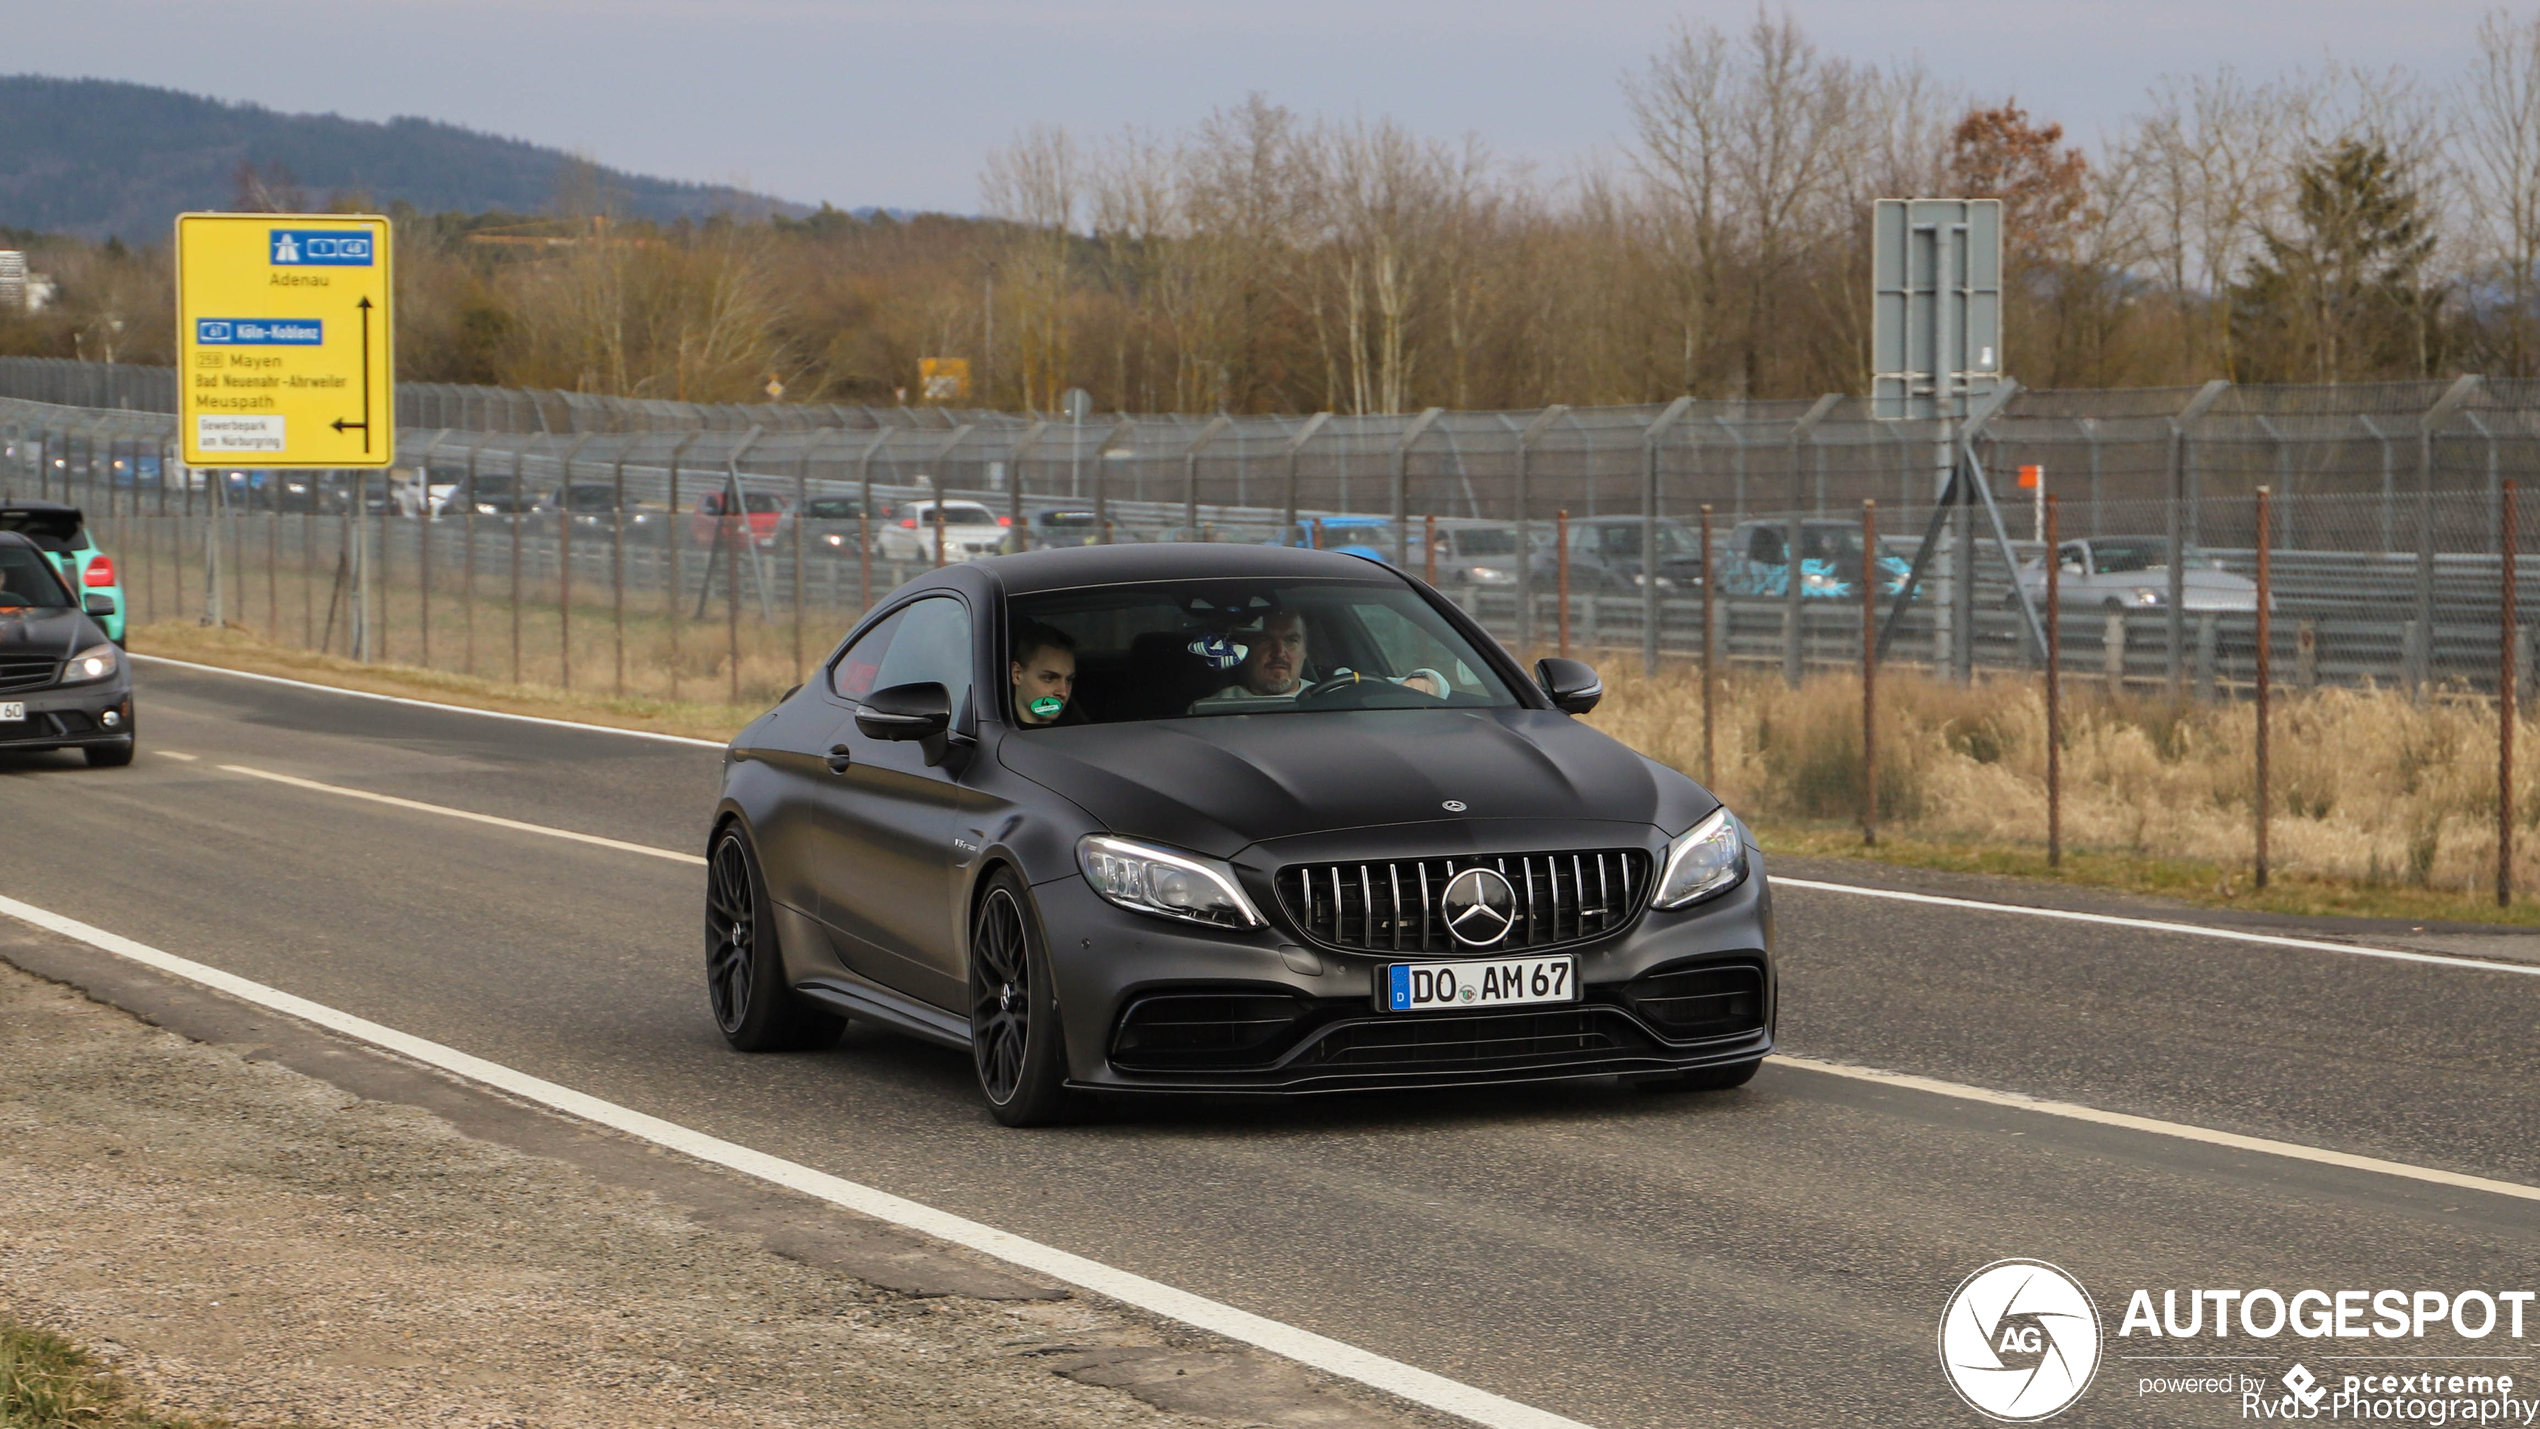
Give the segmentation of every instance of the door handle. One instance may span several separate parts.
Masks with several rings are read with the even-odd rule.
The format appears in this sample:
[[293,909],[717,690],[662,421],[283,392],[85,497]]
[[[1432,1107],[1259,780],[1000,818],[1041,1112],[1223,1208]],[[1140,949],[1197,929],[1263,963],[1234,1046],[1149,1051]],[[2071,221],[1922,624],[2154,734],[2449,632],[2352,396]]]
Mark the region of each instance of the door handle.
[[848,772],[852,763],[850,746],[842,744],[834,746],[829,750],[825,762],[831,773],[842,775]]

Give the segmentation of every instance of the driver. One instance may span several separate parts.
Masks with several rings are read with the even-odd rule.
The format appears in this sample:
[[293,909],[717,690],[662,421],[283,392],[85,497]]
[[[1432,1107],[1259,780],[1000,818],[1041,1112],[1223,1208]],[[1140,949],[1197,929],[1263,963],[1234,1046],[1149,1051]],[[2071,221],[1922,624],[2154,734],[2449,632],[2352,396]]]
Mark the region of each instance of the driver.
[[1084,716],[1071,699],[1076,670],[1075,641],[1070,634],[1049,625],[1028,621],[1020,623],[1013,638],[1010,670],[1012,715],[1019,726],[1029,728],[1085,723]]
[[1304,673],[1307,657],[1307,632],[1301,613],[1282,609],[1264,616],[1259,631],[1245,633],[1241,638],[1245,651],[1231,684],[1194,702],[1193,709],[1198,714],[1230,706],[1267,701],[1291,701],[1305,689]]
[[[1305,623],[1298,611],[1282,610],[1265,615],[1257,632],[1248,632],[1241,637],[1244,652],[1231,684],[1192,703],[1193,714],[1220,713],[1266,702],[1290,703],[1307,690],[1308,637]],[[1447,683],[1442,675],[1424,668],[1392,682],[1434,697],[1443,694]],[[1344,676],[1351,672],[1344,669],[1334,673]]]

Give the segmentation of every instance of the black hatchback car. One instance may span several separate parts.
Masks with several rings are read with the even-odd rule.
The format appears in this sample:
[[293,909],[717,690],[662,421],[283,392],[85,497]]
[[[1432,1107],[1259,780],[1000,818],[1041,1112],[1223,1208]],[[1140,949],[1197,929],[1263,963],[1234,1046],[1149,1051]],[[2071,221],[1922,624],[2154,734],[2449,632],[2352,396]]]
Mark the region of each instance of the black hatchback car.
[[80,747],[91,766],[123,766],[133,762],[135,744],[129,663],[98,621],[113,605],[107,596],[74,594],[39,547],[24,535],[0,530],[0,752]]
[[1764,869],[1742,825],[1701,786],[1578,721],[1603,691],[1586,665],[1547,659],[1530,674],[1452,603],[1388,566],[1337,553],[1239,545],[1135,545],[1025,553],[940,568],[880,601],[814,677],[733,739],[708,847],[707,980],[712,1012],[731,1045],[749,1052],[821,1043],[853,1017],[971,1052],[990,1108],[1009,1125],[1061,1120],[1082,1093],[1295,1093],[1614,1077],[1679,1088],[1742,1084],[1772,1046],[1776,996]]

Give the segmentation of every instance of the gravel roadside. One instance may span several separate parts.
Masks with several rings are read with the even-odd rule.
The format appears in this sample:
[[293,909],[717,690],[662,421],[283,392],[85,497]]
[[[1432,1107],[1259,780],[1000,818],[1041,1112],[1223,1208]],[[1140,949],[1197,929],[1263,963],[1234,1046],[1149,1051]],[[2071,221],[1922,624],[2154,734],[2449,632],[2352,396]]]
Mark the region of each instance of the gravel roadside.
[[61,986],[0,963],[0,1314],[81,1340],[136,1385],[152,1409],[260,1424],[489,1426],[1410,1425],[1434,1420],[1391,1410],[1289,1364],[1087,1297],[1017,1300],[903,1294],[770,1252],[755,1238],[705,1226],[647,1194],[598,1181],[576,1166],[467,1136],[428,1110],[362,1098],[278,1064],[187,1040]]

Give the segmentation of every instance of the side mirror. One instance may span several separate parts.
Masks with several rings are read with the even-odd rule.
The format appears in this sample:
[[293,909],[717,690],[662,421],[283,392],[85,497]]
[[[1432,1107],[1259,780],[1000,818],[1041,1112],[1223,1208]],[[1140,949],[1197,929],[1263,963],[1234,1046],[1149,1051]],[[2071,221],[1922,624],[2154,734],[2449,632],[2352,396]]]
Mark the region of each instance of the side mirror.
[[102,593],[89,593],[84,595],[82,605],[84,613],[91,616],[110,616],[116,613],[117,605],[112,596]]
[[886,741],[932,740],[942,737],[949,728],[951,717],[948,691],[942,683],[928,682],[893,686],[871,693],[855,717],[859,730],[869,738]]
[[1557,709],[1576,715],[1587,714],[1600,702],[1603,692],[1601,680],[1593,668],[1582,661],[1551,657],[1539,660],[1536,669],[1536,679]]

